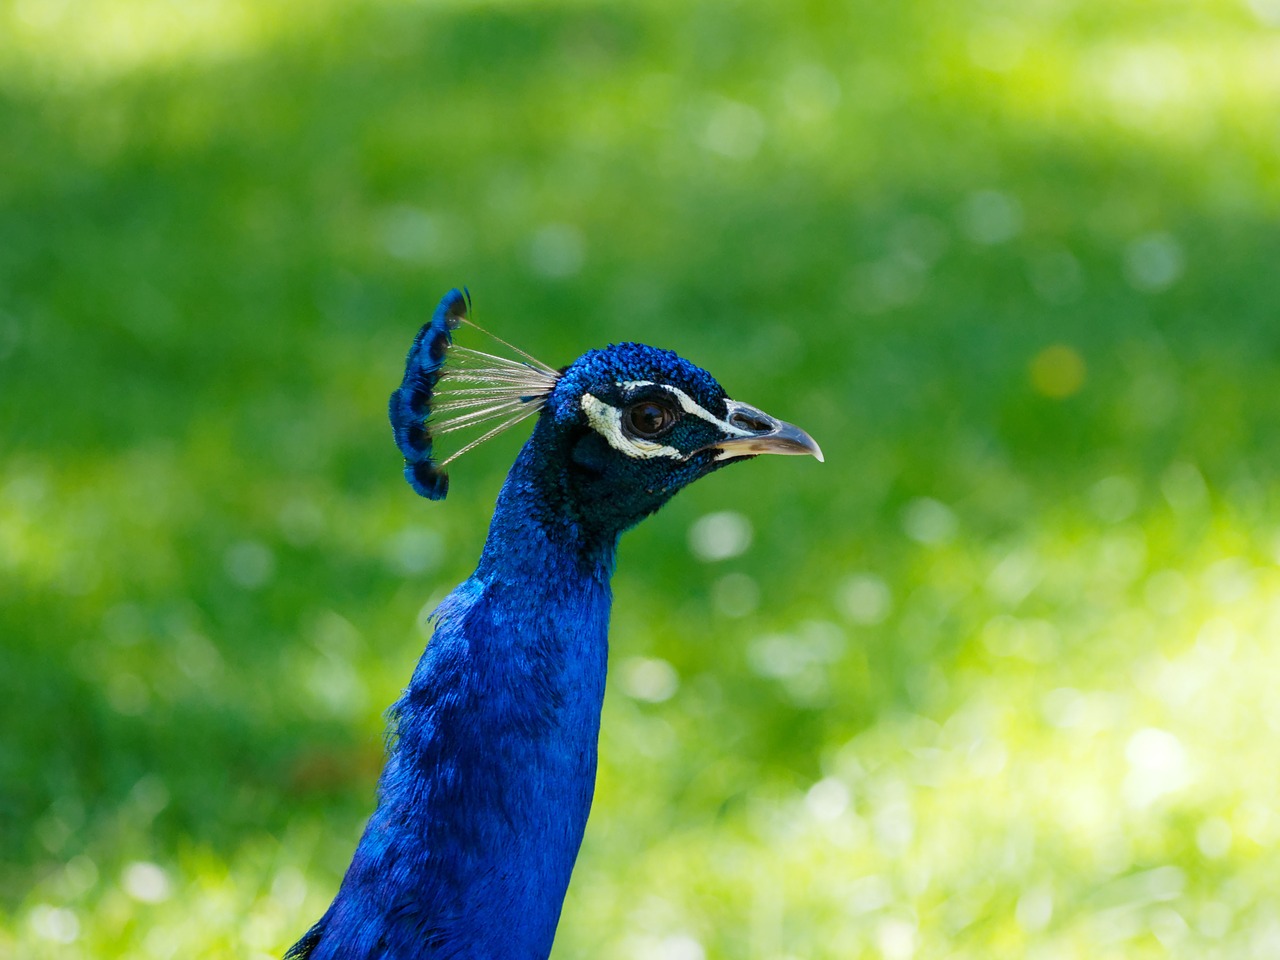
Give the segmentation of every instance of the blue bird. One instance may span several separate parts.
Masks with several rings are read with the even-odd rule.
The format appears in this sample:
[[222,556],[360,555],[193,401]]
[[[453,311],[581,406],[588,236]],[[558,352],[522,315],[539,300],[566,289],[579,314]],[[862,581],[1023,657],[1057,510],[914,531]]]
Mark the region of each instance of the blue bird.
[[[435,631],[400,700],[391,708],[388,758],[379,782],[378,800],[334,901],[320,920],[287,954],[288,960],[446,960],[544,960],[548,957],[593,795],[606,666],[612,575],[619,536],[688,484],[727,464],[759,454],[807,454],[823,459],[818,446],[804,431],[730,398],[708,373],[671,352],[629,342],[589,351],[558,372],[500,340],[519,360],[453,345],[453,333],[469,321],[469,299],[457,290],[448,293],[412,345],[402,386],[391,395],[390,415],[410,485],[428,499],[442,499],[447,491],[446,462],[528,416],[538,417],[501,490],[478,568],[435,609]],[[485,434],[446,460],[436,459],[434,441],[453,430],[492,424]]]

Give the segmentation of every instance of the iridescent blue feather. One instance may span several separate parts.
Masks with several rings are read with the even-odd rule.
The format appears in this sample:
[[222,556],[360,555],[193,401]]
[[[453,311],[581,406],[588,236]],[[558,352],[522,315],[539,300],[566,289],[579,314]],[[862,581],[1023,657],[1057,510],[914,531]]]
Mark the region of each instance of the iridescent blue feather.
[[434,391],[440,377],[453,332],[467,316],[469,309],[469,294],[453,288],[443,297],[430,320],[419,331],[406,358],[406,368],[401,386],[390,395],[389,415],[397,445],[404,457],[404,476],[416,492],[431,500],[444,500],[448,489],[448,476],[433,459],[433,441],[426,423]]

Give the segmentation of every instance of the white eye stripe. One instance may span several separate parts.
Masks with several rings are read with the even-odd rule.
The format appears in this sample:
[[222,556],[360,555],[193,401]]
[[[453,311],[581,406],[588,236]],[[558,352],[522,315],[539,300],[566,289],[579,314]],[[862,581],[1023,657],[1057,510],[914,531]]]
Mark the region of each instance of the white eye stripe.
[[587,393],[581,398],[581,406],[587,417],[589,424],[615,449],[634,459],[651,459],[662,457],[678,460],[684,460],[684,454],[675,448],[639,438],[628,437],[624,431],[621,423],[622,411]]
[[625,381],[617,383],[619,387],[629,390],[645,387],[658,387],[672,394],[684,412],[708,422],[723,430],[727,435],[743,437],[755,435],[750,431],[737,427],[713,415],[683,391],[668,384],[661,384],[649,381]]

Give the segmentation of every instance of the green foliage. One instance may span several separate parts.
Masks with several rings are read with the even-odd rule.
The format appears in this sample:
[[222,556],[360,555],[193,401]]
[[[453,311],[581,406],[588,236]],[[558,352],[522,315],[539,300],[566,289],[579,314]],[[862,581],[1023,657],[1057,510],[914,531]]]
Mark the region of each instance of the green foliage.
[[445,288],[468,283],[480,322],[553,364],[622,338],[671,347],[712,370],[735,396],[806,427],[824,446],[827,464],[774,458],[731,469],[689,490],[623,544],[597,803],[562,924],[556,958],[1237,957],[1280,950],[1277,783],[1280,598],[1280,402],[1274,265],[1280,260],[1276,3],[1011,2],[510,4],[211,0],[16,0],[0,11],[0,944],[20,957],[277,956],[328,904],[368,810],[382,749],[383,715],[421,652],[423,612],[471,570],[515,437],[503,437],[457,463],[447,503],[417,501],[401,478],[384,411],[411,336]]

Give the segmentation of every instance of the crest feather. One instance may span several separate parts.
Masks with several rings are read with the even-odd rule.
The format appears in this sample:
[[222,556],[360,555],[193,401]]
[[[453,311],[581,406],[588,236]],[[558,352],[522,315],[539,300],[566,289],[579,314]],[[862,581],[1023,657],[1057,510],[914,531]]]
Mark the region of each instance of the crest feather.
[[[540,411],[560,376],[554,369],[470,321],[470,296],[466,291],[452,290],[441,300],[430,321],[421,328],[407,356],[405,373],[401,386],[391,394],[389,412],[396,443],[405,459],[405,478],[421,496],[437,501],[447,495],[448,477],[442,468],[473,448]],[[485,334],[520,357],[516,359],[453,344],[453,333],[464,324]],[[497,421],[502,421],[442,460],[435,457],[434,439],[444,434]]]

